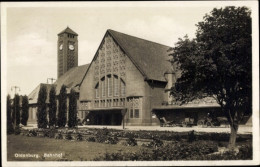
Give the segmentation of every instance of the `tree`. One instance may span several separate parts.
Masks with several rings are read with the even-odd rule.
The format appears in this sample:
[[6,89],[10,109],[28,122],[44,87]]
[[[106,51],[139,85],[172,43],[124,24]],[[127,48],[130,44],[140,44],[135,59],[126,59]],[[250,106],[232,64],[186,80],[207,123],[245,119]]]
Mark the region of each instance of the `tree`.
[[12,120],[11,111],[12,111],[11,102],[10,96],[8,93],[7,100],[7,134],[12,134],[14,131]]
[[73,127],[77,126],[77,102],[76,93],[72,88],[69,96],[69,116],[68,125],[69,127]]
[[197,27],[196,38],[191,40],[187,37],[181,38],[171,50],[170,56],[173,57],[172,63],[177,66],[181,73],[181,77],[177,79],[177,81],[171,91],[171,93],[175,98],[183,103],[191,101],[197,98],[202,98],[208,96],[214,97],[230,123],[231,131],[229,143],[229,148],[233,149],[235,145],[238,127],[245,114],[250,114],[252,111],[251,105],[252,99],[252,53],[251,22],[251,13],[249,9],[245,7],[228,7],[219,9],[214,8],[210,14],[205,16],[203,21],[198,23]]
[[66,86],[64,85],[62,85],[59,96],[59,100],[58,113],[58,122],[57,122],[59,127],[65,127],[67,120],[66,116],[67,110],[67,101]]
[[25,94],[25,96],[23,96],[22,101],[22,110],[21,123],[26,126],[27,124],[28,119],[29,115],[28,113],[29,111],[29,105],[28,98]]
[[20,96],[17,94],[15,94],[14,98],[13,102],[14,100],[13,109],[13,114],[12,114],[14,126],[15,125],[17,126],[14,128],[19,127],[20,121]]
[[46,85],[41,85],[40,90],[38,96],[37,105],[38,103],[37,114],[37,120],[38,128],[47,128],[48,121],[47,120],[47,106],[46,102],[47,96],[47,89]]
[[52,87],[49,94],[49,126],[55,126],[56,124],[56,112],[57,108],[56,97],[56,91],[54,86],[52,86]]

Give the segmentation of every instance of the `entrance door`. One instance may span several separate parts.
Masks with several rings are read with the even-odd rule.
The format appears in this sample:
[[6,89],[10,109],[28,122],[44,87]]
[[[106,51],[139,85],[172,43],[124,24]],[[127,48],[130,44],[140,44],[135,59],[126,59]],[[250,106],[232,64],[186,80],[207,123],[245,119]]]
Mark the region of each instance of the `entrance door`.
[[90,121],[90,125],[121,125],[122,119],[121,111],[115,110],[117,111],[113,111],[114,110],[110,111],[90,111],[90,113],[87,117]]

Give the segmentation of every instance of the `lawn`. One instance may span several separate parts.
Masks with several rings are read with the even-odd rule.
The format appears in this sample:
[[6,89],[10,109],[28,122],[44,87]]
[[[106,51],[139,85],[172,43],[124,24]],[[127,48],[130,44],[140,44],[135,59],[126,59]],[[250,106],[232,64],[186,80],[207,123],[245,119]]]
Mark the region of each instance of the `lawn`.
[[[48,138],[30,137],[18,135],[7,135],[7,161],[39,161],[46,160],[44,161],[63,160],[84,161],[91,160],[94,158],[107,152],[108,153],[117,152],[121,150],[124,152],[130,152],[139,150],[142,146],[137,146],[131,147],[118,144],[112,145],[93,142],[79,141],[57,140],[52,138]],[[28,157],[28,154],[32,155],[34,154],[38,154],[39,158],[32,157]],[[27,154],[27,157],[15,157],[18,154],[22,155]],[[44,157],[45,153],[52,157]],[[62,154],[62,158],[60,158],[61,152]]]

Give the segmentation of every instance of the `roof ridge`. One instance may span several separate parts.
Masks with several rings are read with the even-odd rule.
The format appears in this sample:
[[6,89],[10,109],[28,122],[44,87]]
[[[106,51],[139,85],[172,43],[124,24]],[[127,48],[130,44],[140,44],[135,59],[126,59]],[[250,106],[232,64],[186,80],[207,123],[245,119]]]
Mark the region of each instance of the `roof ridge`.
[[109,31],[114,31],[114,32],[129,36],[135,38],[145,41],[160,45],[167,47],[171,47],[160,43],[145,39],[131,35],[124,33],[120,32],[110,29],[106,30]]

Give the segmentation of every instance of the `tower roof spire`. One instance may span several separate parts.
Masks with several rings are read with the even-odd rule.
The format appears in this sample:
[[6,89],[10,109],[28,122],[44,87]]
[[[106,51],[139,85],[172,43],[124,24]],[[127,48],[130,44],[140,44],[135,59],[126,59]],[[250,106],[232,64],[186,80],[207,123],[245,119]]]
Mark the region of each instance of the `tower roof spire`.
[[63,31],[58,34],[59,35],[65,33],[67,33],[72,34],[77,36],[79,35],[67,26],[67,28],[63,30]]

